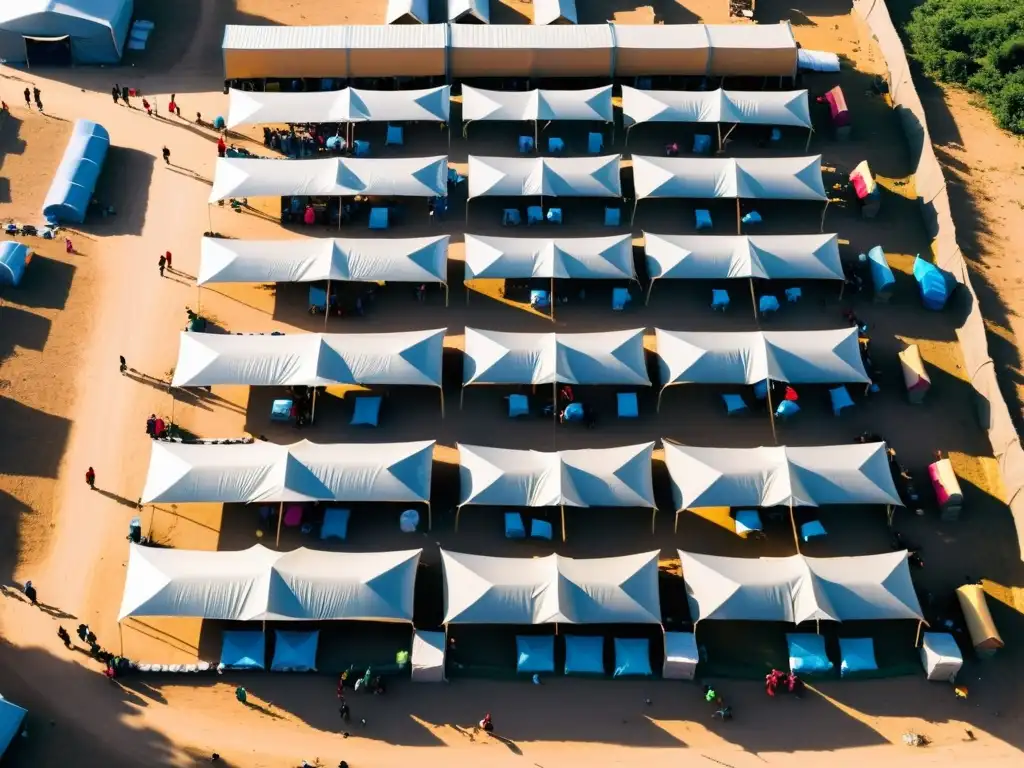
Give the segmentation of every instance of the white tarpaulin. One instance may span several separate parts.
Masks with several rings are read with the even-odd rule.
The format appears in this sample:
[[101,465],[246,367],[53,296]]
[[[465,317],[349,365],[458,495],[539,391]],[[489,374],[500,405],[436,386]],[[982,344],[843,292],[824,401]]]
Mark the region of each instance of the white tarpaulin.
[[412,90],[375,90],[348,88],[338,91],[288,92],[259,92],[230,89],[227,128],[247,125],[360,122],[402,122],[407,121],[448,122],[450,107],[450,86],[440,86],[435,88]]
[[124,591],[118,622],[128,617],[181,617],[241,621],[311,621],[336,620],[412,622],[415,578],[422,549],[394,552],[339,553],[302,548],[288,552],[278,552],[256,545],[245,551],[202,551],[152,548],[132,544],[130,550]]
[[449,21],[456,22],[474,19],[482,24],[488,24],[490,17],[489,0],[447,0],[447,15]]
[[578,23],[576,4],[575,0],[533,0],[533,24],[544,25],[558,23],[569,23],[574,24]]
[[445,678],[446,637],[444,632],[432,631],[422,631],[416,630],[414,634],[410,657],[411,679],[415,682],[443,682]]
[[447,281],[447,255],[449,235],[421,238],[381,239],[318,238],[258,241],[203,237],[198,277],[198,285],[213,283],[255,283],[308,282],[330,280],[368,282],[386,281],[419,283]]
[[747,449],[692,447],[663,440],[666,466],[672,482],[676,510],[706,507],[752,507],[846,505],[902,505],[892,479],[885,443],[803,447],[762,447]]
[[649,122],[716,123],[731,123],[812,129],[807,90],[783,92],[759,91],[652,91],[623,86],[622,103],[625,124],[629,126]]
[[632,239],[631,235],[587,238],[560,238],[556,239],[489,237],[466,234],[465,239],[465,279],[494,279],[561,278],[586,279],[635,279]]
[[333,385],[392,386],[442,386],[442,360],[445,329],[422,331],[356,334],[305,334],[277,335],[261,334],[241,335],[182,332],[172,385],[182,387],[229,385],[248,386],[329,386]]
[[906,551],[856,557],[811,558],[798,555],[782,558],[729,558],[679,551],[692,620],[739,620],[797,623],[813,620],[842,621],[921,619],[922,613],[911,578]]
[[635,192],[637,200],[649,198],[804,200],[828,201],[828,197],[824,189],[820,156],[763,158],[693,158],[632,155]]
[[469,198],[488,196],[522,197],[527,196],[574,197],[621,197],[620,155],[569,158],[561,157],[492,157],[468,156]]
[[662,620],[658,584],[658,552],[597,559],[573,559],[553,554],[539,558],[505,558],[463,554],[441,550],[445,590],[445,624],[502,624],[531,625],[556,623],[571,624],[660,624]]
[[769,379],[794,384],[831,384],[866,383],[870,381],[861,357],[857,328],[851,327],[837,330],[749,332],[679,332],[656,329],[655,334],[662,388],[676,384],[755,384]]
[[658,235],[644,232],[646,264],[650,279],[734,279],[747,278],[796,280],[803,279],[844,280],[836,234],[727,236],[681,235]]
[[569,334],[541,333],[508,333],[465,328],[464,385],[475,384],[545,384],[564,383],[578,385],[650,385],[645,362],[643,341],[644,329],[613,332]]
[[448,165],[446,156],[422,158],[333,158],[300,160],[257,158],[218,158],[215,168],[214,181],[209,199],[211,203],[230,198],[293,196],[340,196],[357,195],[380,196],[443,197],[447,194]]
[[434,441],[367,444],[319,444],[303,441],[290,445],[278,445],[260,441],[249,444],[194,444],[154,441],[141,503],[253,503],[322,501],[373,502],[429,502]]
[[479,89],[463,85],[462,92],[464,121],[593,121],[613,122],[614,118],[612,99],[612,86],[579,90],[558,90],[538,89],[527,91],[499,91]]
[[643,444],[603,449],[590,449],[549,452],[484,447],[459,444],[460,478],[461,489],[459,506],[472,505],[527,507],[625,507],[652,508],[656,507],[653,491],[651,467],[654,442]]
[[429,24],[429,10],[430,0],[388,0],[386,9],[385,20],[387,24],[409,23]]

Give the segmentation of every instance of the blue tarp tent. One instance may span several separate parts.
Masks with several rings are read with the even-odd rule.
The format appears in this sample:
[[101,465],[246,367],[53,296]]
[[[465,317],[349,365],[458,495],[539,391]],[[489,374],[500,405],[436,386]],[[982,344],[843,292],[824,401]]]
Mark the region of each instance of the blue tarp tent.
[[265,636],[263,632],[257,631],[224,631],[220,664],[226,668],[243,669],[265,669]]
[[28,246],[22,243],[11,241],[1,241],[0,246],[0,286],[15,286],[19,285],[27,265],[31,257],[31,252]]
[[120,61],[126,46],[133,10],[133,0],[9,0],[0,4],[0,57],[10,64],[27,64],[31,66],[116,64]]
[[276,630],[275,635],[275,648],[271,667],[272,671],[279,671],[302,672],[316,671],[316,661],[319,631],[292,631]]
[[564,671],[566,675],[579,674],[591,674],[603,675],[605,671],[603,651],[604,647],[604,638],[600,636],[585,636],[565,635],[565,658]]
[[0,696],[0,757],[5,753],[13,740],[20,730],[27,711]]
[[108,131],[98,124],[87,120],[78,120],[43,205],[43,215],[48,222],[83,223],[88,208],[110,144]]
[[942,310],[947,302],[954,284],[940,268],[918,256],[915,260],[913,266],[913,275],[918,284],[922,303],[925,308],[932,310]]
[[867,254],[874,291],[875,300],[883,302],[888,300],[892,293],[895,281],[894,275],[891,268],[888,264],[886,256],[881,246],[875,246],[869,250]]
[[555,672],[554,651],[554,636],[516,636],[517,672],[524,673],[551,673]]

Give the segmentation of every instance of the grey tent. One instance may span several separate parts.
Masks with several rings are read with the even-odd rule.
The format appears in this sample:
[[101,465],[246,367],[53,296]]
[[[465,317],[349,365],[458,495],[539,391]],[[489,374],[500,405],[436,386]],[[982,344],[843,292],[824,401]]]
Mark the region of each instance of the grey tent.
[[11,64],[47,66],[79,64],[114,64],[120,61],[124,52],[133,11],[133,0],[22,0],[18,2],[9,1],[0,5],[0,58]]

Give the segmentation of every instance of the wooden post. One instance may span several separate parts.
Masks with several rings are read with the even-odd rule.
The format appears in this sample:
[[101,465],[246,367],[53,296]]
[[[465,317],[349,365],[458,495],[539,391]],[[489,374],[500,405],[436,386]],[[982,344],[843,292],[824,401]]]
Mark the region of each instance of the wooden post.
[[279,503],[279,512],[278,517],[276,538],[276,542],[275,546],[279,548],[281,531],[283,519],[283,501]]
[[432,509],[429,499],[426,503],[428,518],[428,531],[432,530]]
[[327,287],[325,295],[325,315],[324,328],[326,333],[328,326],[328,322],[330,311],[331,280],[329,278],[327,282]]
[[441,414],[443,420],[445,417],[445,402],[443,386],[439,386],[440,403],[441,409]]
[[310,425],[312,426],[315,421],[315,410],[317,390],[314,386],[311,401]]
[[771,427],[773,438],[773,442],[778,443],[774,419],[774,411],[771,396],[771,379],[769,378],[765,380],[766,382],[766,398],[770,420]]
[[924,619],[919,620],[915,639],[915,648],[920,646],[920,642],[921,638],[922,630],[924,623]]
[[566,528],[565,509],[564,504],[560,506],[561,516],[561,520],[562,538],[563,544],[566,540]]
[[742,235],[742,228],[741,224],[742,220],[741,211],[740,199],[738,196],[736,199],[736,215],[737,231],[737,235]]
[[753,281],[753,278],[748,278],[753,309],[755,321],[759,320],[759,309],[756,297],[756,294]]
[[797,553],[799,554],[801,550],[800,545],[798,530],[796,526],[794,509],[792,503],[789,506],[789,513],[794,540]]

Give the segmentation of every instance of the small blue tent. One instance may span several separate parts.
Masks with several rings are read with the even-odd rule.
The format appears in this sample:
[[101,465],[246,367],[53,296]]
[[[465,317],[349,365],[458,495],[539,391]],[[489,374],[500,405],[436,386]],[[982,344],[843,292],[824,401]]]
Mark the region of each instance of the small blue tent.
[[894,275],[891,268],[888,264],[886,256],[881,246],[874,246],[867,253],[874,290],[875,301],[887,302],[892,293],[895,281]]
[[83,223],[110,144],[108,131],[98,124],[85,120],[77,120],[71,138],[44,202],[43,215],[49,223]]
[[274,655],[271,666],[272,671],[305,672],[316,671],[316,661],[319,631],[292,631],[276,630]]
[[223,643],[220,664],[227,668],[238,669],[265,669],[265,634],[260,631],[224,631],[223,636]]
[[928,262],[917,256],[913,265],[913,275],[918,284],[922,303],[926,309],[937,311],[943,309],[950,296],[954,284],[953,279],[932,263]]
[[0,4],[0,55],[7,63],[39,66],[115,64],[120,61],[126,47],[134,4],[132,0],[9,0]]
[[0,286],[15,286],[19,285],[27,265],[31,258],[31,251],[27,245],[13,241],[0,241]]
[[0,757],[6,752],[14,738],[20,732],[23,720],[27,714],[26,710],[8,701],[0,695]]

